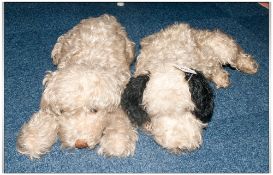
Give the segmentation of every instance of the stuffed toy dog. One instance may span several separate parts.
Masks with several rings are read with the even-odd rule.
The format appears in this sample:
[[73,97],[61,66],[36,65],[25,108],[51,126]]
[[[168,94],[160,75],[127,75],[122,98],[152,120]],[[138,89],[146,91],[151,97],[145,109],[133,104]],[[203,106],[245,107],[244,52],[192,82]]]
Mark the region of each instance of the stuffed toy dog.
[[127,112],[133,124],[141,126],[152,134],[156,142],[165,148],[173,152],[178,153],[182,151],[190,151],[199,148],[202,143],[202,133],[203,129],[211,119],[214,105],[213,100],[213,92],[208,82],[208,79],[215,83],[217,88],[226,87],[230,84],[228,73],[223,69],[222,65],[229,65],[243,72],[252,74],[257,71],[258,65],[252,57],[244,52],[238,44],[229,36],[217,30],[213,31],[192,29],[188,24],[181,23],[172,25],[161,31],[144,38],[141,42],[141,52],[137,59],[136,70],[134,74],[127,86],[122,96],[122,106]]
[[63,147],[68,148],[83,148],[87,147],[91,149],[99,143],[98,153],[109,156],[128,156],[134,153],[137,136],[136,132],[120,105],[121,95],[130,78],[130,71],[129,67],[134,57],[134,43],[130,41],[123,27],[118,22],[115,17],[106,14],[96,18],[91,18],[83,20],[77,25],[63,35],[59,37],[53,49],[52,54],[53,63],[57,65],[57,70],[53,72],[48,72],[43,81],[44,89],[40,104],[40,110],[33,115],[28,122],[23,125],[18,136],[17,143],[17,150],[21,153],[33,158],[38,158],[49,151],[59,135]]

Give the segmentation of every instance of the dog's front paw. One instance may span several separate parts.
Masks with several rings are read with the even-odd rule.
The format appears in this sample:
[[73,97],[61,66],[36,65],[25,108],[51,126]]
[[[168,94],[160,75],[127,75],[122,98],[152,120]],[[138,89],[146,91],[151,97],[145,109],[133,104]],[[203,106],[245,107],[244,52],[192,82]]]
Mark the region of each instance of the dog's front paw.
[[21,153],[22,154],[26,155],[32,159],[35,158],[40,158],[42,154],[43,155],[50,151],[51,147],[55,142],[57,138],[57,127],[58,129],[57,123],[54,118],[54,117],[47,113],[43,111],[38,111],[40,112],[35,113],[32,117],[28,122],[24,124],[20,131],[18,136],[16,145],[17,151]]
[[134,154],[136,141],[137,139],[137,135],[135,131],[130,131],[132,132],[124,133],[116,133],[108,134],[103,136],[100,143],[100,147],[98,150],[98,154],[102,155],[109,156],[126,157]]
[[[36,159],[40,158],[40,156],[48,152],[50,150],[46,147],[44,147],[33,137],[34,138],[23,136],[19,136],[16,147],[17,151],[27,156],[31,159],[36,158]],[[23,138],[24,137],[26,138]]]
[[182,152],[191,151],[197,149],[201,146],[202,142],[202,129],[206,126],[202,122],[197,119],[190,113],[185,113],[185,114],[178,116],[171,116],[173,117],[166,116],[158,117],[152,120],[152,126],[153,124],[152,130],[151,132],[154,137],[155,141],[164,148],[168,150],[173,153],[178,153]]

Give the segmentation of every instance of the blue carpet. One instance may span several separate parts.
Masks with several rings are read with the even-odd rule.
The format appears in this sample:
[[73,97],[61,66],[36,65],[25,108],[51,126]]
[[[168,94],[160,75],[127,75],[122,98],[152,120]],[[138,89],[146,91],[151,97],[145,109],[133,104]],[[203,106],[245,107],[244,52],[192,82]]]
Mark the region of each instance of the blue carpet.
[[[94,172],[103,173],[110,172],[115,173],[136,172],[159,173],[163,172],[174,173],[185,173],[194,172],[213,173],[226,172],[241,173],[258,172],[269,173],[269,167],[269,22],[269,11],[255,3],[126,3],[124,7],[119,7],[114,3],[4,3],[4,173],[33,172],[77,173],[81,172],[90,173]],[[51,60],[50,55],[53,46],[57,38],[78,23],[81,19],[93,16],[98,16],[104,13],[115,15],[125,27],[131,39],[137,43],[137,53],[139,53],[139,45],[140,39],[161,29],[175,22],[186,22],[197,28],[204,29],[212,29],[217,28],[233,36],[246,52],[252,54],[260,65],[259,73],[253,75],[249,75],[226,68],[231,75],[231,88],[216,90],[215,108],[212,120],[204,133],[204,144],[199,150],[178,156],[169,153],[154,142],[150,136],[140,131],[135,156],[123,159],[113,158],[106,158],[98,156],[94,150],[77,150],[71,151],[61,150],[59,141],[53,146],[52,151],[38,160],[32,161],[16,152],[16,137],[20,128],[24,122],[28,120],[32,113],[38,111],[40,99],[43,90],[42,81],[46,71],[56,69]]]

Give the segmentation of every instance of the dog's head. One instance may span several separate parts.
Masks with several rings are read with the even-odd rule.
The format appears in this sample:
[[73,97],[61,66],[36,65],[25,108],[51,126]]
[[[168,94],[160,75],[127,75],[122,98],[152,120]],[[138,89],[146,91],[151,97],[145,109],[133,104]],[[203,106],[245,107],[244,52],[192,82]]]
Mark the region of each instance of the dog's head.
[[73,65],[57,71],[47,74],[43,82],[45,86],[41,102],[41,108],[52,112],[58,115],[62,115],[62,113],[77,113],[77,111],[83,111],[91,115],[95,115],[104,112],[110,112],[117,108],[120,102],[120,98],[122,90],[123,90],[121,85],[126,78],[117,78],[114,72],[112,74],[100,67],[92,67],[82,64],[80,65]]

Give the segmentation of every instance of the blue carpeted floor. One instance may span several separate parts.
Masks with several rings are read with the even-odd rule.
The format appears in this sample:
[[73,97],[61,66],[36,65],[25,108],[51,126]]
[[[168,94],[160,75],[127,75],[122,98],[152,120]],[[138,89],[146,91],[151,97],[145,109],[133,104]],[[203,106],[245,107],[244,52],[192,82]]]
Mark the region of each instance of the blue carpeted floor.
[[[121,172],[139,172],[156,173],[167,172],[171,173],[204,172],[212,173],[219,172],[269,172],[269,11],[255,3],[126,3],[124,7],[119,7],[114,3],[4,3],[4,172],[8,173],[27,172],[53,172],[57,173],[80,172],[90,173],[95,172]],[[204,134],[204,143],[200,150],[178,156],[169,153],[154,142],[151,137],[140,131],[136,152],[133,157],[123,159],[113,158],[106,158],[98,156],[94,150],[77,150],[71,151],[61,150],[59,141],[54,145],[51,152],[40,159],[32,161],[16,152],[15,146],[17,133],[24,122],[28,120],[33,112],[38,111],[41,94],[43,89],[42,80],[47,70],[55,70],[50,57],[51,50],[57,38],[75,25],[82,19],[91,16],[96,16],[106,13],[116,16],[125,27],[131,39],[137,43],[137,53],[139,53],[139,45],[140,39],[161,29],[175,22],[189,22],[193,27],[211,29],[217,28],[233,36],[244,49],[255,57],[260,66],[259,72],[254,75],[249,75],[227,68],[231,75],[232,86],[227,89],[216,90],[215,109],[212,121]]]

